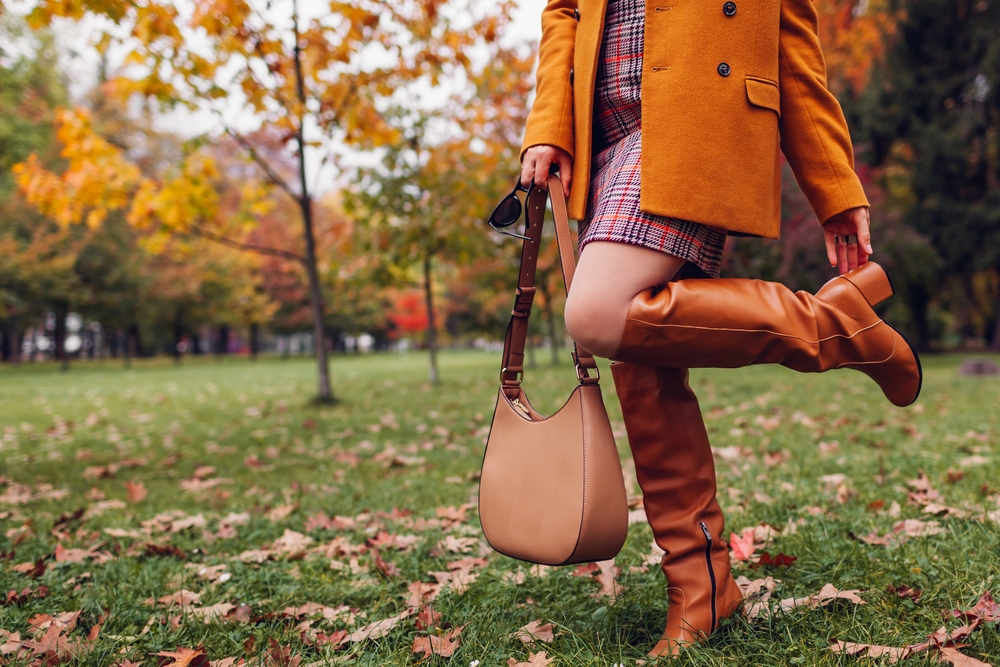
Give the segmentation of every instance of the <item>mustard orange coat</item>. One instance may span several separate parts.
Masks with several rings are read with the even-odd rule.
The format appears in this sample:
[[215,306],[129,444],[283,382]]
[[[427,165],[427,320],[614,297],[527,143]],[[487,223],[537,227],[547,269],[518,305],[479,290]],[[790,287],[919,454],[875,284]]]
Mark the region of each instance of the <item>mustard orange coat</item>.
[[[732,231],[773,238],[779,235],[781,198],[779,148],[821,222],[844,210],[869,204],[854,168],[852,144],[842,109],[826,85],[826,69],[817,34],[817,14],[811,0],[733,0],[735,11],[723,0],[646,0],[642,101],[641,208],[650,213],[694,221]],[[541,143],[561,147],[573,156],[573,178],[569,206],[570,218],[583,219],[587,206],[591,164],[594,89],[607,0],[550,0],[543,12],[536,96],[528,119],[522,150]]]

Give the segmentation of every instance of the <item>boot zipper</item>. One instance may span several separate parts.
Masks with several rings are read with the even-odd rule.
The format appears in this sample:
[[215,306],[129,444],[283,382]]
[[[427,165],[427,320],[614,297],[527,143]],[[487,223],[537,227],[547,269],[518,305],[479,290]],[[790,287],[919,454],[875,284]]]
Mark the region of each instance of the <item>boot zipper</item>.
[[711,611],[712,619],[711,630],[714,631],[716,627],[717,617],[716,599],[717,595],[717,583],[711,558],[713,542],[713,537],[707,526],[703,521],[698,523],[705,536],[706,540],[706,549],[705,554],[707,567],[711,584]]

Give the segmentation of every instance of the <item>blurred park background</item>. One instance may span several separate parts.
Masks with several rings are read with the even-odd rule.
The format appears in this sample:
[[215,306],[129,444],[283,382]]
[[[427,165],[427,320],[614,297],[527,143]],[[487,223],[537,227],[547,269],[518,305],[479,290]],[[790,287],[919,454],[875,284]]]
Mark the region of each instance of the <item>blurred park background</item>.
[[[509,191],[518,171],[518,148],[531,99],[541,0],[519,7],[510,0],[363,0],[356,2],[201,0],[196,2],[100,0],[5,2],[0,25],[0,353],[4,364],[58,360],[66,366],[94,359],[223,354],[318,354],[321,399],[331,398],[325,355],[389,349],[486,347],[500,338],[508,313],[518,246],[482,224],[493,204]],[[986,0],[815,0],[830,84],[848,116],[861,176],[873,205],[874,258],[890,270],[898,294],[885,314],[925,350],[1000,347],[1000,3]],[[730,238],[722,274],[780,280],[795,288],[814,290],[831,277],[817,222],[786,166],[781,241]],[[552,246],[541,259],[532,350],[539,359],[556,358],[564,343],[559,278]]]

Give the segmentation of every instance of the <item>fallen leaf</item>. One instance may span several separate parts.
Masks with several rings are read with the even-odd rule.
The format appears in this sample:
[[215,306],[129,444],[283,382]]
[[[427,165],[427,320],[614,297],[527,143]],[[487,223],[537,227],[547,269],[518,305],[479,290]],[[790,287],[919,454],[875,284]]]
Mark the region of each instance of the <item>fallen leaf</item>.
[[529,652],[529,658],[528,662],[519,662],[513,657],[509,658],[507,663],[508,667],[546,667],[554,662],[554,659],[548,658],[545,651],[543,651],[536,654]]
[[384,637],[403,620],[408,617],[413,613],[413,609],[407,608],[402,612],[394,616],[374,622],[361,628],[350,634],[345,638],[345,642],[350,643],[362,642],[368,639],[375,639]]
[[951,615],[957,618],[963,618],[967,620],[978,619],[985,622],[993,622],[1000,621],[1000,606],[993,599],[990,591],[986,591],[980,597],[974,607],[968,610],[952,610]]
[[751,566],[755,569],[761,567],[788,567],[794,564],[797,559],[797,556],[789,556],[780,552],[773,557],[769,553],[765,551],[761,555],[757,563]]
[[424,636],[416,637],[412,646],[412,654],[422,653],[427,657],[434,655],[439,655],[443,657],[451,657],[460,644],[460,639],[458,636],[461,632],[464,626],[460,626],[450,630],[443,636]]
[[187,613],[198,618],[202,618],[206,624],[210,624],[212,621],[221,619],[227,616],[236,606],[230,603],[225,602],[221,602],[214,605],[198,609],[189,609]]
[[730,546],[732,550],[732,558],[737,561],[749,561],[753,556],[755,550],[753,530],[751,527],[743,530],[741,536],[731,532],[730,541]]
[[416,629],[425,631],[435,627],[440,623],[441,618],[441,614],[433,609],[431,606],[425,606],[418,614],[415,623]]
[[172,658],[176,661],[167,664],[165,667],[208,667],[209,663],[205,650],[201,647],[194,649],[180,647],[173,651],[162,651],[156,654],[160,656]]
[[910,599],[917,603],[922,595],[922,591],[918,589],[914,589],[908,586],[902,585],[897,587],[891,584],[887,585],[887,592],[896,594],[900,599]]
[[863,657],[875,658],[886,657],[889,664],[893,664],[909,656],[913,651],[908,647],[894,647],[860,643],[844,642],[839,640],[835,640],[829,649],[835,653],[841,653],[853,656],[860,655]]
[[951,647],[941,647],[939,650],[939,661],[950,663],[954,667],[992,667],[989,664],[961,653],[957,648]]
[[746,614],[750,618],[755,618],[759,616],[767,616],[770,612],[768,603],[776,586],[775,581],[772,576],[751,581],[743,576],[741,576],[735,580],[744,597]]
[[147,497],[148,493],[144,485],[141,481],[132,481],[130,480],[125,482],[128,502],[134,504],[142,501]]
[[612,604],[623,591],[617,581],[617,577],[621,574],[621,568],[615,565],[615,559],[596,562],[599,570],[594,576],[602,588],[592,596],[598,598],[609,597]]
[[530,643],[534,641],[552,642],[554,638],[554,623],[545,623],[541,620],[537,620],[529,623],[517,631],[513,636],[525,643]]
[[154,606],[158,603],[168,606],[178,606],[185,607],[200,604],[200,593],[193,592],[185,589],[183,589],[174,593],[161,597],[157,599],[149,598],[145,600],[145,604]]

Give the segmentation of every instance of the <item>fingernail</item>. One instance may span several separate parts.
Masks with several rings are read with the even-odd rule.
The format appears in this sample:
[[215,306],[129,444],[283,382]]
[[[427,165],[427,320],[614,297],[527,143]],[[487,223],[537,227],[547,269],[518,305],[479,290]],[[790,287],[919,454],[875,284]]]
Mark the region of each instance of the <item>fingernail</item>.
[[867,245],[866,247],[866,251],[869,255],[872,254],[873,254],[873,249],[871,245]]

